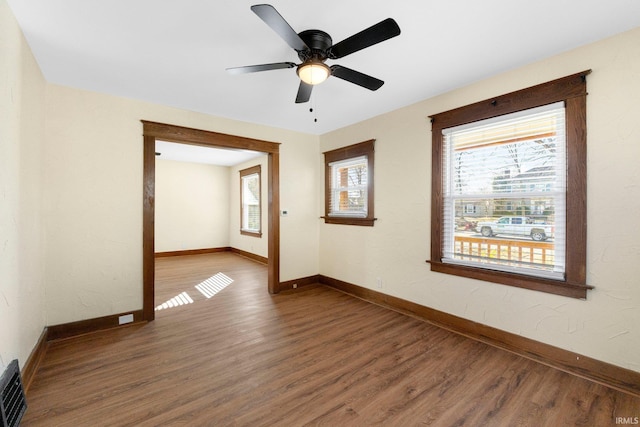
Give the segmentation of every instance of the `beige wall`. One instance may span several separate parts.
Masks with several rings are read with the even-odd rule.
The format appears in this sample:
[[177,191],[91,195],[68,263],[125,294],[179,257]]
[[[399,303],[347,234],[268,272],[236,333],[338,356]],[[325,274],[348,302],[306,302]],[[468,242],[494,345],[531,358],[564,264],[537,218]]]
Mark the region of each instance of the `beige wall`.
[[230,206],[229,167],[206,164],[164,160],[156,157],[155,220],[155,252],[162,252],[225,247],[229,246],[229,212]]
[[44,304],[43,243],[42,216],[41,212],[42,188],[41,163],[47,160],[41,155],[44,142],[44,110],[45,82],[13,15],[4,0],[0,0],[0,374],[12,359],[18,358],[22,367],[46,324]]
[[[231,247],[264,257],[268,257],[268,156],[264,155],[260,157],[229,168],[229,192],[230,196],[229,205],[229,241]],[[261,165],[261,222],[262,236],[258,237],[240,234],[240,171],[257,165]]]
[[[375,192],[375,213],[379,219],[373,228],[322,224],[320,232],[320,273],[332,277],[380,291],[430,307],[633,370],[640,371],[640,170],[640,29],[484,80],[469,86],[322,136],[321,152],[376,137]],[[588,238],[587,281],[596,287],[585,301],[430,272],[425,260],[429,258],[430,230],[430,115],[582,71],[588,69],[594,70],[588,78]],[[383,289],[377,289],[377,278],[383,279]],[[318,164],[322,165],[322,156],[318,155]],[[320,184],[319,201],[323,197]]]

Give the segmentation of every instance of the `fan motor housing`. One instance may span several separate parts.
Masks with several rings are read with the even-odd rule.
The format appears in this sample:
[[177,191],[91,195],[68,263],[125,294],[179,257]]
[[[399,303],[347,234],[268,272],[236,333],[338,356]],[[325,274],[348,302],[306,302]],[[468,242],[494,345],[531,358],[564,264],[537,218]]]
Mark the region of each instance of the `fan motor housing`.
[[310,59],[317,59],[324,61],[328,56],[328,51],[332,44],[332,39],[328,33],[320,30],[311,29],[300,32],[298,35],[310,49],[310,51],[307,50],[298,52],[298,56],[302,61],[306,61]]

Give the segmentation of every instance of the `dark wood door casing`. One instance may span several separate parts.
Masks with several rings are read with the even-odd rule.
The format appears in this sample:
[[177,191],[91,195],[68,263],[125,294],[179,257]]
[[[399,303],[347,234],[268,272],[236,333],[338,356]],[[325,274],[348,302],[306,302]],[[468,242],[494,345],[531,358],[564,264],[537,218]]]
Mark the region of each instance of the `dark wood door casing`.
[[154,226],[155,208],[155,144],[156,140],[211,147],[242,149],[262,152],[268,154],[268,174],[267,178],[268,194],[268,292],[274,294],[279,292],[280,225],[279,220],[279,143],[214,132],[143,120],[143,128],[143,280],[143,320],[150,321],[155,319],[155,304],[154,300],[155,286]]

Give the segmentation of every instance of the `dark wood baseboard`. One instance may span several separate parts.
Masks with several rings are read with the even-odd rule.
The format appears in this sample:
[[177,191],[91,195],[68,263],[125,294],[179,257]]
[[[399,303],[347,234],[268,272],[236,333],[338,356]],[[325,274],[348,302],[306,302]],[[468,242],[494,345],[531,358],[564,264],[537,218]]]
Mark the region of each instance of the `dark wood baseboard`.
[[29,388],[42,361],[45,357],[48,345],[48,328],[45,327],[29,357],[21,370],[22,382],[24,388],[25,394],[28,393]]
[[[279,290],[282,291],[289,290],[302,287],[314,284],[320,283],[320,275],[314,275],[306,277],[288,281],[280,282],[279,286]],[[296,287],[294,288],[294,284]]]
[[318,279],[320,283],[367,301],[428,322],[434,325],[519,355],[560,370],[635,396],[640,396],[640,373],[620,367],[556,347],[472,321],[392,296],[326,276],[320,275]]
[[212,253],[230,251],[233,249],[230,247],[221,247],[219,248],[211,248],[195,249],[175,251],[159,252],[155,252],[155,257],[169,257],[176,256],[195,255]]
[[242,256],[248,258],[266,265],[268,262],[268,258],[257,255],[240,249],[234,248],[230,248],[231,253],[232,252]]
[[[47,351],[48,343],[52,341],[65,339],[113,328],[128,326],[147,322],[142,320],[142,310],[134,311],[96,318],[45,327],[30,355],[21,371],[23,386],[27,394],[32,382]],[[125,315],[133,314],[133,322],[119,325],[119,317]]]
[[155,257],[166,257],[181,256],[196,255],[230,251],[237,254],[261,263],[266,265],[268,262],[268,258],[255,254],[239,249],[231,247],[221,247],[217,248],[211,248],[197,249],[174,251],[163,252],[159,252],[155,253]]
[[[75,337],[103,330],[140,323],[145,323],[142,310],[137,310],[133,311],[127,312],[97,318],[78,321],[62,324],[50,326],[48,328],[47,341],[51,341]],[[121,325],[119,323],[120,316],[133,314],[133,322]]]

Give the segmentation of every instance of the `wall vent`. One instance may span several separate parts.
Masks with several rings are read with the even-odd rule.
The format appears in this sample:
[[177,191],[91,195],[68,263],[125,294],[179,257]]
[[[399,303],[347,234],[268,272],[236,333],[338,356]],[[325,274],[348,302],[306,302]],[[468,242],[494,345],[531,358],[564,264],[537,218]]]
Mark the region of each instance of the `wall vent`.
[[2,423],[2,427],[15,427],[19,426],[21,420],[27,408],[26,400],[19,370],[18,360],[14,359],[9,365],[0,378],[0,391],[1,395],[0,410],[0,414]]

